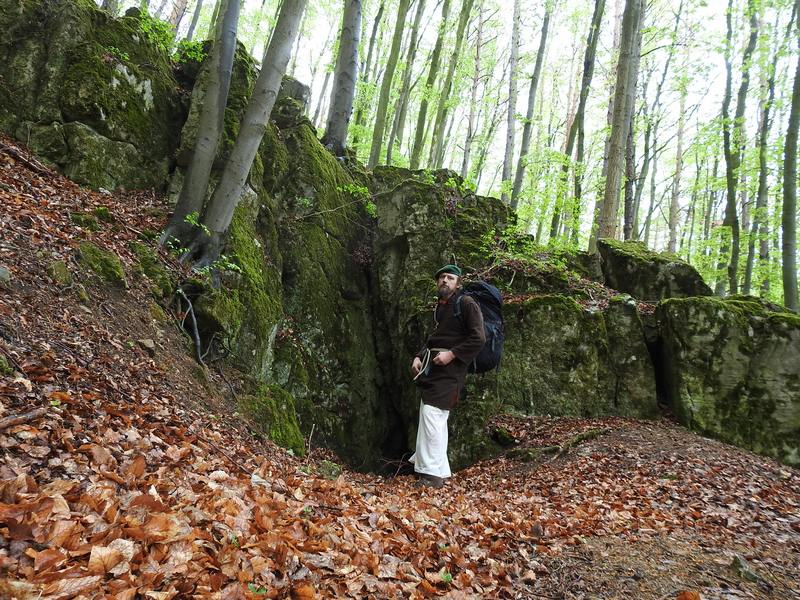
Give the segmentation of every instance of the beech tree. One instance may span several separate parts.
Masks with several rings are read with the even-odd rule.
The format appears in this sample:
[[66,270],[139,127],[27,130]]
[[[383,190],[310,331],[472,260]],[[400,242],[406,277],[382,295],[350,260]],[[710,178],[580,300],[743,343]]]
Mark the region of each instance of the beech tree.
[[207,192],[213,163],[216,156],[224,125],[224,113],[230,86],[240,8],[239,0],[222,0],[221,17],[216,19],[214,40],[208,59],[207,81],[200,97],[202,101],[197,130],[197,138],[191,160],[187,170],[176,207],[161,239],[162,244],[172,238],[176,238],[182,242],[187,241],[195,227],[186,220],[192,214],[199,215],[202,211]]
[[630,120],[629,107],[634,100],[638,62],[638,57],[634,57],[638,37],[641,33],[640,28],[643,0],[626,0],[623,18],[614,99],[614,105],[609,147],[608,168],[603,197],[597,220],[597,235],[592,238],[615,237],[617,228],[621,177]]
[[[720,250],[720,269],[727,267],[727,283],[730,294],[738,294],[738,269],[740,249],[740,226],[736,202],[736,195],[745,133],[744,119],[751,60],[758,36],[758,24],[755,0],[748,0],[747,10],[750,24],[750,34],[742,59],[741,81],[737,95],[737,101],[734,118],[730,117],[730,107],[732,92],[732,74],[733,2],[729,0],[726,17],[727,41],[725,51],[726,83],[722,109],[723,121],[723,147],[726,166],[726,201],[723,225],[729,232]],[[715,291],[720,294],[725,292],[725,279],[719,278]]]
[[419,108],[410,160],[410,169],[418,169],[425,141],[427,114],[430,96],[433,92],[436,80],[439,72],[442,49],[446,33],[449,14],[450,0],[442,0],[442,14],[438,34],[432,54],[429,68]]
[[269,116],[276,100],[282,79],[287,67],[294,42],[298,33],[301,18],[305,8],[306,0],[283,0],[278,18],[262,62],[262,67],[257,79],[230,156],[201,220],[203,227],[194,227],[184,259],[193,259],[198,267],[212,264],[218,257],[235,209],[241,197],[255,156],[266,129]]
[[388,107],[395,69],[398,61],[407,12],[411,0],[400,0],[397,13],[395,28],[390,51],[387,61],[386,68],[383,75],[373,131],[369,157],[367,165],[370,169],[377,165],[381,155]]
[[501,194],[501,199],[504,203],[509,201],[508,187],[511,183],[512,164],[514,152],[514,143],[516,126],[515,119],[517,92],[517,68],[520,37],[520,0],[514,0],[510,61],[509,66],[509,78],[508,107],[506,123],[506,135],[502,177]]
[[[796,195],[797,185],[797,158],[798,130],[800,126],[800,54],[796,62],[789,119],[785,141],[783,167],[782,254],[782,266],[784,301],[785,305],[792,310],[798,311],[798,290],[796,241],[797,237],[797,199]],[[796,43],[800,51],[800,0],[795,0],[794,6],[796,27]]]
[[339,50],[335,69],[333,87],[327,124],[322,143],[327,147],[337,156],[343,156],[347,137],[348,126],[352,112],[353,102],[358,71],[358,50],[361,28],[361,0],[345,0],[345,5],[339,44]]

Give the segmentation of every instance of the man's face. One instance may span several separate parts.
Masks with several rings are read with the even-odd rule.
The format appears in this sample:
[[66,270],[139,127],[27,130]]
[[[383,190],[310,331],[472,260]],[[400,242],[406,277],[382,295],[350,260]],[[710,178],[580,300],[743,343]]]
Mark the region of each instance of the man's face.
[[437,294],[440,299],[447,299],[456,291],[459,285],[459,277],[451,273],[441,273],[437,279]]

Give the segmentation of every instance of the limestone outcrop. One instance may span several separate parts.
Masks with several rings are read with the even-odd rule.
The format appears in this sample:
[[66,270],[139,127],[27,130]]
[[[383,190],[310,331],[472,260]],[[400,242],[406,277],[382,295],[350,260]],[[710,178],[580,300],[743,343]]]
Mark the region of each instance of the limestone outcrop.
[[130,15],[115,20],[89,0],[37,0],[29,2],[4,2],[0,8],[0,25],[4,32],[0,48],[0,128],[26,144],[41,157],[60,168],[74,180],[91,186],[111,189],[161,186],[165,183],[186,111],[186,107],[168,54],[159,42],[158,30],[147,26],[158,22],[135,11]]
[[640,300],[657,301],[662,299],[695,296],[711,296],[712,291],[694,267],[673,255],[655,252],[647,248],[643,242],[602,239],[597,242],[604,282],[607,286],[631,295]]
[[800,321],[797,315],[774,311],[753,299],[686,298],[663,301],[658,308],[664,384],[670,404],[679,420],[687,426],[711,436],[779,459],[789,464],[800,465]]

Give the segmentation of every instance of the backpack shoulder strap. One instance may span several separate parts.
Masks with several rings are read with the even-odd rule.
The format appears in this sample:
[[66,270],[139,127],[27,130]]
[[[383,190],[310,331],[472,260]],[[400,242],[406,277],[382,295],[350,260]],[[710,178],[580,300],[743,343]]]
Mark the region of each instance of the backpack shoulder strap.
[[453,313],[456,318],[462,319],[462,314],[461,305],[464,295],[463,291],[458,293],[453,309]]

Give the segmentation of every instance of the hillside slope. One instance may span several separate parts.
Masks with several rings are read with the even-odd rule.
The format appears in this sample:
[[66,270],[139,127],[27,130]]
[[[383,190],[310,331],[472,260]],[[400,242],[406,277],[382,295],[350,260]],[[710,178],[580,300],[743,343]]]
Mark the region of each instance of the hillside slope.
[[1,139],[0,154],[0,598],[90,598],[414,598],[691,598],[694,591],[706,598],[800,598],[800,474],[774,461],[696,436],[667,421],[645,422],[616,418],[596,420],[504,417],[489,426],[512,449],[504,456],[457,473],[442,491],[419,490],[404,474],[388,478],[340,471],[325,452],[313,449],[307,458],[299,459],[263,439],[256,426],[235,414],[239,381],[212,365],[204,370],[194,359],[191,339],[180,329],[188,308],[173,298],[160,307],[152,293],[161,277],[180,279],[188,275],[165,254],[158,255],[159,272],[132,250],[134,241],[156,252],[147,234],[164,225],[167,209],[162,200],[145,193],[107,195],[83,189],[51,171],[7,139]]

